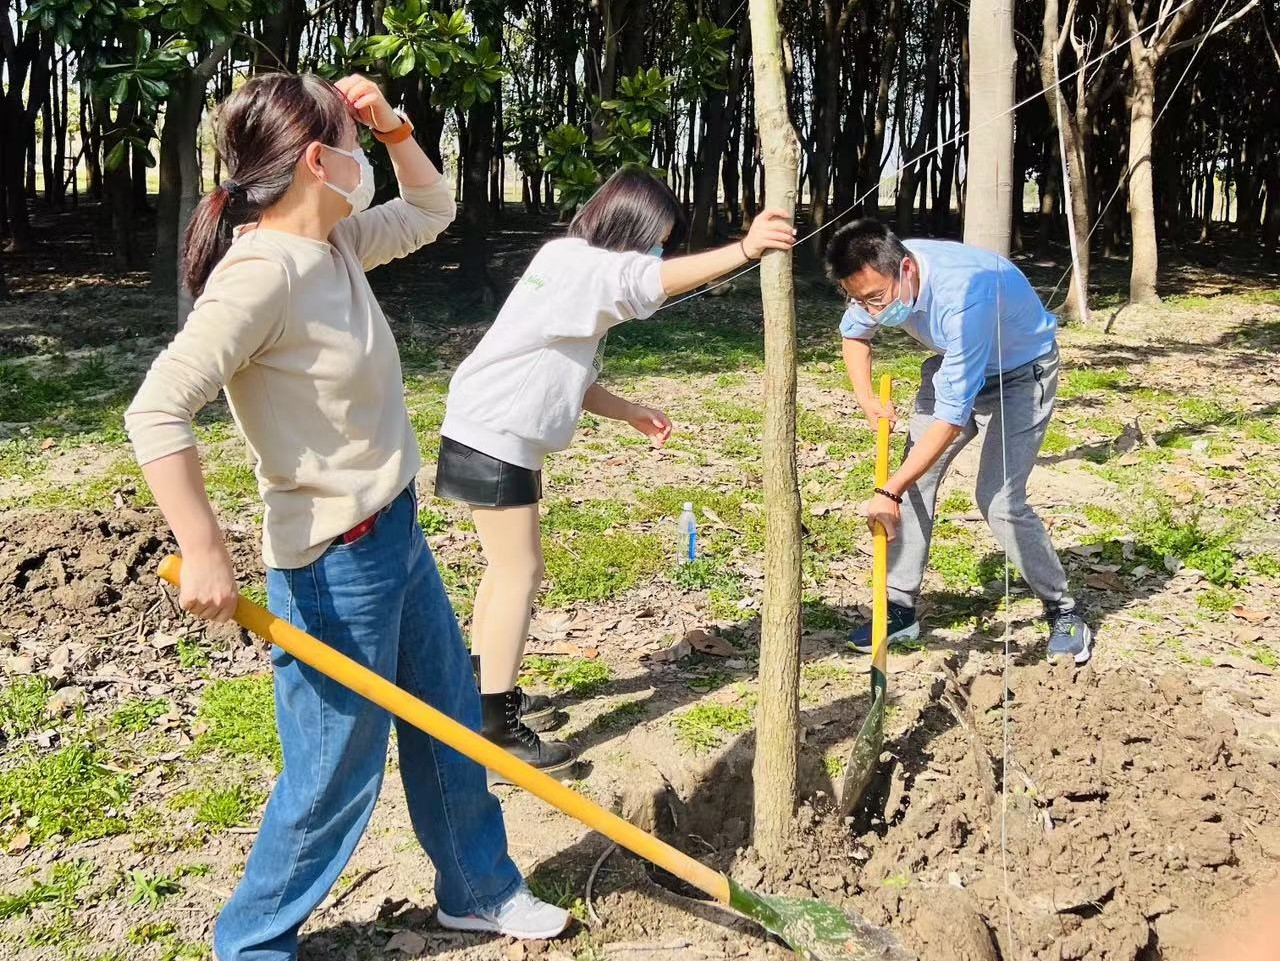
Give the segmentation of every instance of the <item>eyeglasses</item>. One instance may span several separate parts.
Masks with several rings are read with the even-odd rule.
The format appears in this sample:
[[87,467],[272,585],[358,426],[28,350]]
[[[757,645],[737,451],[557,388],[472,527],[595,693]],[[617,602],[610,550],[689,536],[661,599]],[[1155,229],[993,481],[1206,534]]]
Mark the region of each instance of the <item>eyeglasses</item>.
[[[844,297],[848,306],[860,308],[868,313],[881,311],[891,304],[899,294],[892,289],[887,289],[872,297],[862,298],[849,294],[843,286],[838,284],[840,292]],[[898,291],[901,291],[903,283],[903,270],[905,264],[899,267],[898,282]]]

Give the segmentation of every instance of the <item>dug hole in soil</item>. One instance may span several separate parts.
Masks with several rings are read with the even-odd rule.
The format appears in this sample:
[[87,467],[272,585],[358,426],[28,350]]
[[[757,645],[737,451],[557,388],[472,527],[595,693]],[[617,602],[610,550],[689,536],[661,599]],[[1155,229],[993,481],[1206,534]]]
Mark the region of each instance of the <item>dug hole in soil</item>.
[[[901,715],[891,727],[868,809],[850,824],[840,821],[821,785],[817,735],[803,748],[807,800],[799,812],[797,837],[784,864],[764,864],[746,842],[750,820],[751,734],[707,759],[681,758],[662,729],[637,729],[627,740],[628,753],[655,774],[621,791],[624,813],[754,889],[839,903],[893,932],[925,961],[984,961],[997,958],[1138,961],[1191,958],[1202,932],[1275,872],[1280,854],[1280,779],[1275,760],[1241,740],[1231,715],[1213,705],[1178,671],[1151,678],[1115,660],[1107,671],[1013,662],[1009,673],[1007,847],[1002,854],[1003,680],[999,653],[985,653],[959,663],[955,655],[936,656],[916,674],[914,683],[890,681]],[[115,699],[110,678],[132,677],[141,685],[174,685],[172,659],[137,642],[145,633],[188,625],[154,578],[156,563],[173,545],[157,512],[122,510],[101,513],[9,515],[0,540],[0,643],[7,674],[45,673],[78,703]],[[596,895],[606,939],[643,919],[646,932],[685,935],[697,928],[727,942],[717,954],[745,954],[751,927],[686,900],[688,889],[660,893],[630,856],[615,853],[615,870],[601,873]],[[265,669],[261,648],[231,627],[217,653],[222,674]],[[846,753],[866,703],[859,701],[828,727]],[[260,568],[252,536],[231,544],[238,569],[247,578]]]

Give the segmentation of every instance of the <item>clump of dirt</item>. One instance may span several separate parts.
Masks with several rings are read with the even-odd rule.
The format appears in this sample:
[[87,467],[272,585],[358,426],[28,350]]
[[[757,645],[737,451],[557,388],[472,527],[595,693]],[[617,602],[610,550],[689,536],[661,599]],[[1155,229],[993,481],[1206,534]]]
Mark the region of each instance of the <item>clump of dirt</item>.
[[[178,609],[171,594],[158,582],[155,571],[161,557],[177,548],[159,512],[123,509],[109,512],[0,513],[0,609],[3,613],[3,630],[0,634],[0,659],[9,675],[43,673],[55,683],[91,684],[94,676],[125,677],[137,682],[165,661],[174,661],[178,639],[207,631]],[[237,568],[242,574],[259,567],[255,543],[232,541],[229,545]],[[208,640],[219,640],[225,652],[240,635],[235,626],[207,628]]]
[[862,823],[845,824],[821,796],[799,811],[797,838],[782,863],[763,864],[752,848],[722,862],[741,883],[779,894],[816,897],[854,909],[872,923],[889,928],[925,961],[985,961],[1003,958],[1133,961],[1190,959],[1200,938],[1231,912],[1229,906],[1280,866],[1280,771],[1239,741],[1232,717],[1214,708],[1181,672],[1150,678],[1123,666],[1108,671],[1056,669],[1042,663],[1012,669],[1009,720],[1008,799],[1002,820],[1003,733],[999,675],[970,671],[967,683],[951,677],[942,700],[924,704],[905,739],[882,762],[883,778]]

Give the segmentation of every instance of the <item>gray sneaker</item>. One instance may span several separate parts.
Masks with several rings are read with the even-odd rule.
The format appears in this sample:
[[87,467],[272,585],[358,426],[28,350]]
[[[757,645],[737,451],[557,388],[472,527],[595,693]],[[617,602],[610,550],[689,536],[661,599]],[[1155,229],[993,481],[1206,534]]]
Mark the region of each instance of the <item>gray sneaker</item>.
[[1065,612],[1054,609],[1047,609],[1046,614],[1050,627],[1050,634],[1048,644],[1048,657],[1050,661],[1064,660],[1069,657],[1078,665],[1083,665],[1090,660],[1093,637],[1091,630],[1081,615],[1075,608]]
[[443,927],[460,931],[496,933],[523,940],[544,940],[556,937],[568,926],[570,915],[565,910],[536,898],[523,884],[505,903],[491,910],[463,916],[453,916],[438,908],[437,919]]

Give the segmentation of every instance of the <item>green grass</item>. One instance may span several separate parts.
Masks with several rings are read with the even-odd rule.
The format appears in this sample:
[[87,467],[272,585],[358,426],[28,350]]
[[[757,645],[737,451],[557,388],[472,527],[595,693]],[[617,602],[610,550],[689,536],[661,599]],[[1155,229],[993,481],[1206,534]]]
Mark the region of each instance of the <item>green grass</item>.
[[1104,391],[1117,391],[1133,385],[1133,377],[1126,371],[1115,369],[1076,368],[1066,372],[1061,379],[1057,396],[1063,399],[1070,399],[1095,395]]
[[251,585],[246,585],[240,589],[240,594],[249,600],[263,607],[267,606],[268,600],[267,590],[265,584],[258,583]]
[[740,425],[758,425],[763,423],[763,405],[751,406],[734,402],[710,398],[705,403],[705,412],[710,415],[709,420],[714,423],[728,423]]
[[210,658],[206,643],[200,635],[179,635],[177,641],[176,652],[179,665],[186,670],[196,670],[209,666]]
[[754,726],[750,710],[743,706],[716,704],[700,704],[676,716],[673,721],[677,740],[696,754],[721,746],[726,736],[743,732]]
[[631,729],[643,722],[648,712],[648,703],[647,699],[620,702],[598,716],[591,722],[591,729],[607,732],[614,732]]
[[589,500],[578,503],[565,499],[553,499],[545,503],[542,525],[545,531],[601,534],[625,523],[629,513],[626,506],[614,500]]
[[[929,554],[929,567],[937,574],[948,589],[962,589],[981,586],[982,582],[979,578],[980,554],[968,541],[954,540],[941,540],[935,535]],[[944,526],[940,521],[938,528]]]
[[0,731],[9,740],[21,737],[35,730],[46,716],[46,707],[53,690],[47,679],[42,676],[36,675],[15,680],[0,690]]
[[808,593],[802,601],[801,620],[804,627],[809,630],[822,631],[843,629],[848,626],[847,618],[820,598]]
[[1124,524],[1120,514],[1112,509],[1093,504],[1084,504],[1081,509],[1085,518],[1100,537],[1113,538],[1120,536],[1125,530]]
[[586,904],[578,894],[578,887],[570,877],[556,872],[539,870],[525,880],[531,893],[538,899],[555,905],[567,911],[581,923],[587,920]]
[[1280,577],[1280,556],[1273,554],[1258,554],[1248,559],[1249,570],[1255,575],[1263,577]]
[[93,864],[84,858],[55,864],[50,870],[47,880],[36,881],[28,888],[22,892],[0,894],[0,920],[26,916],[38,908],[50,908],[71,911],[78,906],[77,895],[93,876],[94,872]]
[[1065,453],[1073,448],[1077,444],[1077,440],[1057,425],[1051,424],[1047,430],[1041,450],[1046,455],[1057,455]]
[[562,658],[533,655],[525,658],[521,680],[525,684],[537,684],[558,693],[586,697],[600,693],[607,688],[613,677],[612,670],[604,662],[583,658]]
[[1196,605],[1203,610],[1220,614],[1229,611],[1236,603],[1236,597],[1229,592],[1216,588],[1211,588],[1198,593],[1196,597]]
[[209,497],[217,506],[229,509],[239,509],[250,503],[256,503],[260,498],[258,483],[251,466],[246,462],[236,457],[214,461],[205,471],[205,483]]
[[45,472],[46,462],[35,441],[27,438],[17,438],[0,442],[0,479],[8,479],[30,481],[38,478]]
[[123,440],[121,392],[125,387],[104,357],[91,355],[76,364],[59,357],[43,369],[38,369],[29,364],[0,363],[0,422],[15,422],[38,425],[38,434],[49,436],[85,432],[99,432],[106,440]]
[[106,769],[104,756],[88,742],[75,742],[53,753],[37,755],[29,751],[21,755],[22,760],[0,776],[0,829],[12,834],[21,829],[29,832],[33,841],[39,843],[55,835],[61,835],[72,843],[122,833],[128,825],[119,811],[130,795],[131,788],[128,776]]
[[1235,538],[1232,532],[1226,529],[1211,530],[1203,526],[1199,514],[1178,518],[1166,507],[1142,520],[1137,524],[1137,542],[1150,560],[1160,562],[1166,557],[1176,558],[1192,569],[1199,570],[1213,584],[1220,587],[1239,584],[1242,578],[1237,569],[1239,557],[1234,547]]
[[449,528],[450,517],[441,509],[431,504],[425,504],[420,507],[418,514],[418,520],[425,536],[430,537],[443,533]]
[[815,444],[835,442],[843,439],[849,434],[848,425],[832,422],[822,415],[813,410],[803,409],[797,413],[797,434],[800,441],[806,443]]
[[206,688],[197,713],[197,723],[205,725],[205,730],[195,739],[198,751],[218,750],[232,756],[258,758],[272,761],[278,766],[283,760],[275,724],[272,676],[267,674],[251,677],[215,681]]
[[844,777],[845,765],[845,758],[834,755],[826,755],[823,759],[823,768],[828,777],[835,781],[839,780]]
[[571,538],[551,536],[544,539],[544,554],[549,585],[545,600],[550,607],[563,607],[577,602],[606,600],[625,592],[645,578],[655,575],[667,562],[661,539],[654,535],[618,531],[606,533],[586,533]]
[[202,792],[195,804],[195,819],[196,823],[215,831],[241,826],[248,822],[262,802],[262,796],[242,785],[236,785],[231,787],[214,789]]
[[180,892],[181,886],[178,879],[161,874],[153,875],[139,869],[128,871],[126,880],[131,890],[126,902],[131,906],[143,905],[149,911],[156,911],[166,898]]
[[963,490],[955,490],[949,494],[941,501],[938,512],[939,516],[945,516],[968,513],[974,509],[975,505],[971,496]]
[[146,730],[159,718],[170,711],[171,703],[165,698],[148,699],[136,698],[125,702],[111,717],[111,725],[118,730],[129,733],[140,733]]
[[757,300],[753,309],[740,312],[725,308],[725,302],[704,298],[701,303],[695,301],[660,323],[639,323],[623,325],[611,331],[605,355],[605,369],[611,378],[664,374],[692,374],[733,372],[761,368],[763,361],[763,343],[755,324],[759,308]]

